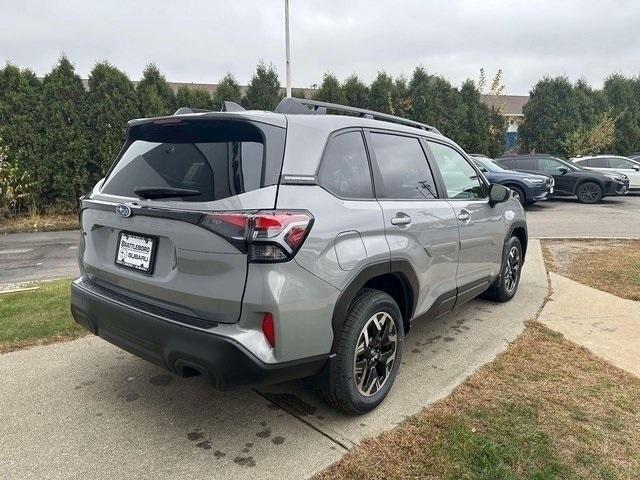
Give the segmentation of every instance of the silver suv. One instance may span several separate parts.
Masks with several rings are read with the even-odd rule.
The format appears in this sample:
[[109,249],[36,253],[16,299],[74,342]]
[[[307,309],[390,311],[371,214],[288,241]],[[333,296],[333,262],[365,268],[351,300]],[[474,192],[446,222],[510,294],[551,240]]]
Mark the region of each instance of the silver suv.
[[184,376],[204,374],[219,388],[272,383],[307,377],[329,403],[352,415],[373,410],[387,395],[400,367],[404,340],[413,320],[440,316],[481,294],[503,303],[516,293],[527,246],[527,228],[523,208],[506,187],[489,184],[463,150],[432,127],[376,112],[286,97],[274,112],[247,111],[228,101],[221,112],[199,112],[184,108],[169,117],[129,121],[127,141],[109,172],[81,202],[80,277],[73,282],[71,304],[75,320],[100,337],[134,354]]

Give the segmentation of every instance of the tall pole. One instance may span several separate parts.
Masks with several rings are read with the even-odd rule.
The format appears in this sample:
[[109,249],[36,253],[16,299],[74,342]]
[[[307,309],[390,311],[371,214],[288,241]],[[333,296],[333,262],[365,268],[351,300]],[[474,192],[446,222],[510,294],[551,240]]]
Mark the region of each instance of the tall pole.
[[290,45],[289,22],[289,0],[285,0],[285,32],[286,54],[286,96],[291,98],[291,73],[290,50]]

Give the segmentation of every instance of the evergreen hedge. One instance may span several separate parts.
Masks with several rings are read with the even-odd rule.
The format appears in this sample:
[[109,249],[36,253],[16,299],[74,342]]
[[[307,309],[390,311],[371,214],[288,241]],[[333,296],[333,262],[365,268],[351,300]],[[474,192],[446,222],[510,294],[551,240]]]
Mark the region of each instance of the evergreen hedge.
[[[5,191],[0,193],[0,216],[28,210],[70,211],[76,207],[78,196],[86,193],[106,172],[121,148],[128,119],[140,117],[171,115],[180,106],[218,109],[224,100],[234,101],[252,109],[273,110],[283,95],[274,65],[259,63],[244,95],[232,74],[224,76],[213,96],[203,89],[182,85],[175,93],[158,68],[152,64],[148,65],[136,87],[120,70],[106,62],[97,63],[91,71],[86,90],[69,59],[63,56],[41,82],[31,71],[8,64],[0,71],[0,186],[5,185]],[[500,113],[483,104],[476,83],[468,80],[458,89],[441,77],[430,74],[419,66],[409,79],[401,77],[395,79],[381,71],[369,86],[354,75],[342,82],[327,72],[313,98],[395,114],[433,125],[468,151],[496,156],[502,154],[505,123]],[[577,133],[588,131],[601,121],[603,112],[609,112],[615,121],[615,135],[611,147],[611,152],[626,153],[640,149],[640,80],[615,75],[608,79],[602,91],[592,90],[583,81],[572,84],[564,77],[542,79],[532,90],[531,99],[525,108],[525,121],[521,131],[522,149],[562,153]],[[2,198],[10,192],[21,192],[19,198]],[[295,90],[294,96],[303,96],[303,91]]]

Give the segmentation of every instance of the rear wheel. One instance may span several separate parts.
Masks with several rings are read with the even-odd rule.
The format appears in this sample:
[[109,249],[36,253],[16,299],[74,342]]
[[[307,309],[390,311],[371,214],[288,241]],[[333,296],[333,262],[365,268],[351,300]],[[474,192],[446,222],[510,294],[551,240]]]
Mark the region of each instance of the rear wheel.
[[523,261],[523,254],[521,242],[516,236],[512,236],[505,245],[500,275],[486,292],[483,296],[488,299],[499,302],[505,302],[510,300],[515,295],[520,280]]
[[578,188],[576,193],[578,200],[582,203],[591,204],[599,202],[603,197],[603,192],[602,187],[598,184],[594,182],[583,182]]
[[357,415],[373,410],[382,402],[390,390],[398,371],[401,361],[404,336],[404,331],[401,313],[394,299],[384,292],[365,288],[354,299],[346,319],[338,342],[334,364],[330,370],[327,384],[320,391],[321,396],[331,405],[348,414]]

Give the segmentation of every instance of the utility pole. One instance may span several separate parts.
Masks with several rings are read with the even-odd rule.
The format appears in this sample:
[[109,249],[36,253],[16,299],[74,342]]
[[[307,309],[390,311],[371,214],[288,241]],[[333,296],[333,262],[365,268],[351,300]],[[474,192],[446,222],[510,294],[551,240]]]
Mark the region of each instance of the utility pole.
[[289,0],[285,0],[285,26],[286,60],[286,96],[291,97],[291,73],[290,50],[290,45],[289,22]]

